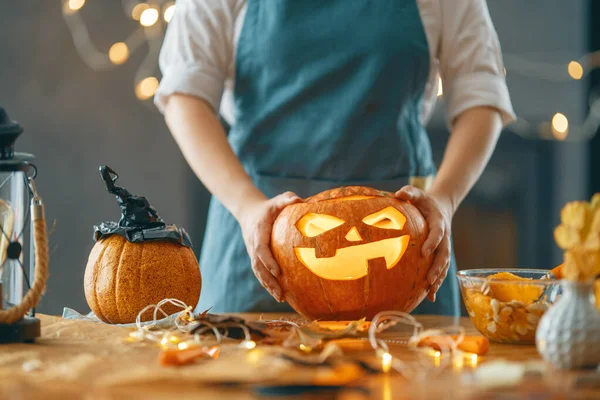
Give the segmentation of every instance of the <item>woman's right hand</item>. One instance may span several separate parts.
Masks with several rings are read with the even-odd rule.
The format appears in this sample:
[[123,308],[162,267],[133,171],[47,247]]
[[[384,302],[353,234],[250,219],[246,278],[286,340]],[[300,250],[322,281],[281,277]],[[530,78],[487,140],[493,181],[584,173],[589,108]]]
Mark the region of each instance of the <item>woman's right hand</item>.
[[263,287],[279,302],[284,301],[284,294],[278,280],[280,273],[280,268],[273,256],[270,248],[271,232],[275,220],[285,206],[303,201],[294,192],[286,192],[271,199],[263,200],[247,205],[238,218],[241,228],[243,237],[251,262],[252,269],[255,275]]

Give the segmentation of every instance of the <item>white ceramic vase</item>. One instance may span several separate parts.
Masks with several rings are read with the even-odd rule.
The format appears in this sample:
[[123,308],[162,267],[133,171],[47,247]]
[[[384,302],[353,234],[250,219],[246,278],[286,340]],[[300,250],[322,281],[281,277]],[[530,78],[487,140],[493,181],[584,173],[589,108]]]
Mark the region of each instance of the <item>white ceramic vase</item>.
[[561,283],[563,292],[561,298],[545,313],[541,319],[536,332],[536,346],[543,359],[560,369],[578,369],[598,366],[600,362],[600,314],[597,310],[594,303],[594,287],[593,282],[571,282],[564,279]]

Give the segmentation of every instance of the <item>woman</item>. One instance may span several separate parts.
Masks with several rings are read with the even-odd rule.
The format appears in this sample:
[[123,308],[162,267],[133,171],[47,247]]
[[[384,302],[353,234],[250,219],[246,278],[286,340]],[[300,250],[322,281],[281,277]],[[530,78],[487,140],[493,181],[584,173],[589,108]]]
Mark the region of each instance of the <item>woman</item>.
[[[179,0],[176,13],[168,29],[160,58],[163,77],[155,101],[191,168],[213,195],[200,262],[204,283],[198,311],[211,307],[214,312],[288,310],[277,278],[281,272],[269,249],[269,235],[274,220],[282,208],[305,197],[333,187],[358,184],[395,192],[398,198],[410,201],[424,214],[431,231],[421,253],[435,253],[428,274],[430,302],[423,302],[415,312],[458,315],[459,301],[450,238],[452,216],[488,162],[502,127],[515,119],[506,86],[499,43],[484,0]],[[436,100],[438,71],[444,83],[448,122],[452,133],[438,173],[432,161],[430,144],[424,127]],[[219,121],[219,113],[231,127],[227,135]]]

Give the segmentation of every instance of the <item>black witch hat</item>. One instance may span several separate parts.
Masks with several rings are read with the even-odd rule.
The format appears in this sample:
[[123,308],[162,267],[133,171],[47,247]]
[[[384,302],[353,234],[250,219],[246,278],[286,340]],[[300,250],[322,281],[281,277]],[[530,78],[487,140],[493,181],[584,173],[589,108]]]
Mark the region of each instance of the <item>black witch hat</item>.
[[108,221],[94,227],[94,237],[96,241],[113,234],[121,235],[131,242],[158,241],[167,241],[174,242],[192,248],[191,240],[185,230],[174,225],[168,225],[161,219],[156,210],[149,203],[145,197],[134,195],[124,188],[115,185],[119,175],[108,166],[101,166],[99,170],[108,192],[115,195],[121,211],[121,217],[119,222]]

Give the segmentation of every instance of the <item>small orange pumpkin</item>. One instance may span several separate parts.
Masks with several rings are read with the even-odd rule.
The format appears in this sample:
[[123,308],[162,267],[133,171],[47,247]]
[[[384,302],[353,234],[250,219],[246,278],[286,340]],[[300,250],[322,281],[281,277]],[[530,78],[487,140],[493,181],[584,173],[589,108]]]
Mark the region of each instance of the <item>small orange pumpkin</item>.
[[282,271],[281,284],[286,293],[286,300],[297,312],[311,319],[334,320],[354,320],[366,317],[370,319],[379,312],[386,310],[412,311],[426,296],[429,286],[426,278],[431,259],[421,257],[421,248],[428,234],[426,221],[417,209],[409,203],[395,198],[393,194],[365,187],[356,186],[332,189],[285,208],[274,222],[271,241],[272,252]]
[[[137,315],[144,307],[157,303],[166,298],[175,298],[195,308],[199,298],[201,287],[201,277],[197,260],[191,248],[175,243],[163,241],[152,241],[133,243],[116,233],[101,239],[95,244],[90,254],[84,276],[84,288],[86,300],[91,309],[102,321],[113,324],[123,324],[135,322]],[[170,315],[182,309],[169,304],[160,307]],[[142,322],[154,318],[150,310],[142,315]]]

